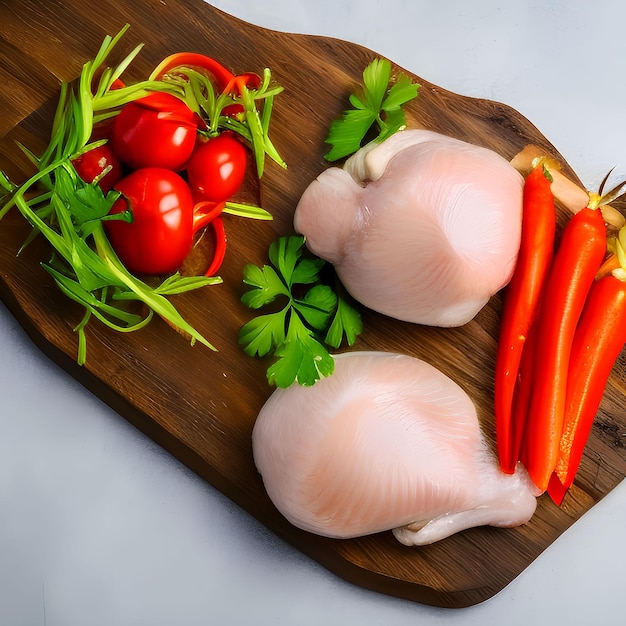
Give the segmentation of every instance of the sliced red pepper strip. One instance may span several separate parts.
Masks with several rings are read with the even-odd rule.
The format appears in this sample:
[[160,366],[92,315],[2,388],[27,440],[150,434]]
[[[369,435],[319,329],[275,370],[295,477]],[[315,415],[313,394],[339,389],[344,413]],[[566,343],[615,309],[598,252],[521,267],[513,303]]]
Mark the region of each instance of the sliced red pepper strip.
[[555,469],[555,478],[550,481],[548,492],[558,505],[576,475],[590,431],[602,399],[607,382],[613,367],[626,342],[626,283],[610,274],[594,282],[590,290],[573,341],[569,365],[564,427],[560,440],[559,453]]
[[207,226],[215,219],[220,216],[225,206],[225,202],[217,202],[203,201],[195,204],[193,211],[193,224],[192,229],[194,234],[195,233],[202,228]]
[[171,55],[162,60],[152,73],[149,79],[154,80],[161,79],[167,72],[178,66],[194,67],[202,69],[208,72],[215,78],[218,88],[223,91],[235,79],[235,75],[220,63],[214,59],[203,54],[190,52],[179,52]]
[[519,446],[521,441],[522,413],[515,424],[513,417],[513,399],[523,352],[530,328],[535,318],[541,292],[553,258],[556,223],[556,214],[550,179],[543,165],[539,164],[528,175],[524,183],[521,241],[515,271],[505,291],[496,360],[494,405],[497,448],[501,470],[507,473],[514,473],[519,456]]
[[545,286],[540,315],[538,319],[532,391],[527,418],[524,446],[524,462],[530,477],[541,491],[545,491],[557,461],[564,419],[569,360],[574,335],[587,295],[605,255],[606,245],[606,229],[600,210],[586,207],[574,215],[566,225]]
[[212,276],[216,274],[221,266],[225,256],[227,241],[225,229],[221,215],[225,206],[225,202],[215,202],[203,201],[198,203],[194,206],[193,217],[193,232],[195,233],[202,228],[210,225],[212,227],[214,243],[214,250],[213,257],[205,273],[206,276]]
[[[223,90],[227,93],[234,91],[238,94],[241,94],[243,87],[255,89],[259,87],[261,83],[261,79],[257,74],[251,73],[247,73],[235,76],[233,79]],[[242,104],[237,103],[226,106],[222,111],[223,115],[234,117],[244,112],[244,108]]]
[[224,91],[228,93],[235,91],[240,94],[243,87],[254,89],[258,88],[261,84],[261,79],[259,75],[254,73],[250,72],[234,76],[229,83],[225,86]]
[[215,249],[212,261],[206,271],[206,276],[214,276],[218,271],[224,261],[227,244],[227,237],[222,218],[217,216],[211,223],[214,235]]

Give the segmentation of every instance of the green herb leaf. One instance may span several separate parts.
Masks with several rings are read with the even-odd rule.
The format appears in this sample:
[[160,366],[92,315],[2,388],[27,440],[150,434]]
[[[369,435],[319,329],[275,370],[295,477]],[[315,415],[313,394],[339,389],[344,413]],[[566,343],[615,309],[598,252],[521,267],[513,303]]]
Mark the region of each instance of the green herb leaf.
[[5,174],[0,170],[0,200],[7,196],[17,189],[17,186],[11,182]]
[[317,284],[307,291],[303,299],[293,301],[293,305],[295,309],[301,316],[308,326],[317,331],[321,331],[327,328],[331,316],[337,306],[337,296],[330,286],[327,285]]
[[362,141],[376,119],[375,115],[371,111],[367,110],[356,109],[345,111],[339,119],[332,122],[330,128],[328,137],[326,143],[332,144],[332,149],[325,155],[325,159],[332,162],[353,154],[361,148]]
[[350,347],[354,344],[357,336],[362,332],[362,318],[358,311],[349,305],[344,300],[339,298],[336,312],[324,341],[332,347],[336,349],[340,346],[345,336],[345,339]]
[[[286,387],[296,382],[303,385],[312,385],[321,377],[330,375],[334,367],[334,361],[326,346],[337,348],[341,345],[343,336],[353,343],[357,334],[361,332],[360,315],[328,285],[321,282],[321,272],[326,262],[318,257],[304,256],[305,240],[302,236],[280,237],[272,243],[269,250],[271,264],[260,267],[250,264],[244,268],[243,281],[250,289],[242,295],[242,302],[251,308],[258,309],[281,298],[286,304],[278,311],[257,316],[245,324],[240,330],[239,341],[245,352],[251,356],[265,356],[273,353],[276,359],[267,370],[268,383],[280,387]],[[326,337],[330,337],[334,343],[327,342]]]
[[295,267],[301,257],[304,241],[303,237],[282,237],[271,243],[268,255],[271,262],[278,271],[285,285],[289,288],[292,286],[292,275]]
[[332,162],[351,155],[361,148],[366,137],[375,124],[377,128],[376,141],[381,141],[406,126],[405,116],[402,107],[417,96],[419,85],[413,82],[406,74],[402,73],[391,84],[391,64],[388,60],[379,58],[374,60],[363,70],[363,88],[349,96],[349,101],[353,108],[345,110],[338,119],[332,121],[325,142],[332,146],[325,156],[326,160]]
[[389,83],[391,71],[391,65],[388,60],[379,58],[372,61],[365,69],[363,73],[364,94],[368,109],[376,113],[382,108],[382,103],[386,93]]
[[283,309],[281,312],[258,316],[247,323],[240,329],[239,338],[240,343],[244,345],[244,351],[251,356],[264,356],[268,354],[278,346],[282,345],[285,341],[286,337],[285,325],[286,321],[287,309]]
[[234,215],[240,217],[269,221],[273,220],[272,214],[262,208],[252,204],[229,201],[227,201],[224,206],[223,213]]
[[419,86],[411,81],[411,80],[406,74],[400,74],[396,82],[390,88],[381,106],[384,111],[388,112],[392,110],[400,108],[417,97],[418,90]]
[[181,276],[178,272],[166,278],[161,284],[153,289],[154,293],[164,296],[177,295],[207,286],[223,283],[221,277],[197,276]]
[[321,343],[315,339],[302,323],[296,315],[292,317],[288,339],[278,347],[275,354],[279,359],[268,368],[267,377],[269,384],[284,388],[296,383],[305,386],[311,386],[321,378],[331,375],[334,369],[334,360]]
[[405,115],[402,109],[393,109],[395,110],[388,111],[383,122],[381,120],[380,127],[380,132],[377,138],[377,141],[382,141],[406,127]]
[[325,264],[325,260],[315,257],[317,258],[305,258],[299,261],[294,270],[291,277],[291,282],[294,284],[312,284],[319,280],[320,273]]
[[244,267],[244,283],[254,288],[242,295],[242,300],[249,308],[258,309],[275,300],[280,294],[289,297],[289,291],[273,267],[266,265],[260,268],[252,264],[249,264]]

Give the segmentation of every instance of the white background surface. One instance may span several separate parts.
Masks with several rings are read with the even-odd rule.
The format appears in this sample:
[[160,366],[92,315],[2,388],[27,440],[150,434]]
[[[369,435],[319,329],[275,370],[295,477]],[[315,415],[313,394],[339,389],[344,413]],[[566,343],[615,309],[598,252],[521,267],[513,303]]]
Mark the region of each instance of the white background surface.
[[[158,448],[42,356],[0,304],[0,626],[195,626],[211,624],[336,625],[493,624],[608,625],[624,623],[626,484],[620,486],[571,529],[496,597],[475,607],[457,610],[435,609],[369,592],[344,582],[288,546]],[[587,186],[593,189],[613,165],[620,180],[626,175],[626,124],[624,120],[626,41],[622,34],[626,11],[620,0],[588,2],[464,0],[219,0],[212,4],[238,17],[269,28],[334,36],[367,46],[428,80],[461,94],[491,98],[509,104],[529,118],[566,158]]]

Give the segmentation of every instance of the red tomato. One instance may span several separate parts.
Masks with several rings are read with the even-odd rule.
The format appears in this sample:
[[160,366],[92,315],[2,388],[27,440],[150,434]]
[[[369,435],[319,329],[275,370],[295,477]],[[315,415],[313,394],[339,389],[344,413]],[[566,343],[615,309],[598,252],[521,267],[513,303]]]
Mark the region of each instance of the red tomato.
[[246,147],[229,132],[224,132],[216,137],[206,140],[199,140],[186,166],[188,182],[195,200],[202,201],[223,202],[233,196],[240,187],[244,179],[246,171],[247,155]]
[[197,126],[197,117],[178,97],[165,93],[155,92],[143,98],[124,105],[115,119],[113,129],[112,148],[122,162],[134,169],[145,167],[160,167],[177,170],[183,167],[194,149]]
[[193,220],[194,202],[190,191],[184,180],[173,171],[162,168],[144,168],[133,171],[114,186],[123,195],[114,204],[110,213],[114,214],[130,209],[133,219],[130,223],[120,220],[108,220],[104,222],[111,244],[121,260],[130,271],[141,274],[159,274],[171,272],[179,268],[190,251],[193,243]]
[[122,165],[107,143],[81,154],[71,162],[81,178],[87,183],[91,183],[103,174],[105,169],[110,166],[109,172],[99,179],[98,183],[103,192],[106,194],[123,175]]

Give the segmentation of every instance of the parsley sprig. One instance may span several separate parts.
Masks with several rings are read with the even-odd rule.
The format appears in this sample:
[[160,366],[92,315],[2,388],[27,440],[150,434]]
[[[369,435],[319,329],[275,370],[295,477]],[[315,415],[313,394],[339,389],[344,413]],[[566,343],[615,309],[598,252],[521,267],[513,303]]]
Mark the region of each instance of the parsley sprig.
[[351,346],[362,329],[361,315],[343,298],[321,280],[321,273],[326,262],[319,258],[304,255],[305,238],[301,236],[280,237],[269,248],[270,265],[257,266],[249,263],[244,269],[243,282],[251,288],[242,295],[242,301],[251,309],[259,309],[278,300],[284,300],[284,305],[276,311],[260,315],[247,322],[240,330],[239,341],[247,355],[261,357],[273,354],[277,358],[266,371],[269,385],[286,388],[295,382],[308,387],[334,371],[334,361],[327,348],[338,349],[344,340]]
[[380,142],[406,126],[405,114],[402,108],[405,104],[417,97],[419,85],[415,83],[404,73],[400,73],[392,85],[391,76],[391,63],[385,59],[378,58],[373,60],[363,71],[363,86],[356,92],[350,95],[349,100],[353,108],[344,111],[341,117],[331,122],[328,136],[325,142],[332,146],[325,159],[332,162],[351,155],[360,149],[364,140],[375,124],[377,133],[376,140]]

